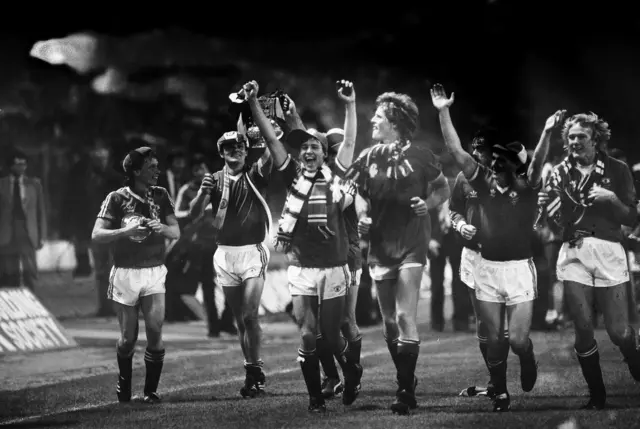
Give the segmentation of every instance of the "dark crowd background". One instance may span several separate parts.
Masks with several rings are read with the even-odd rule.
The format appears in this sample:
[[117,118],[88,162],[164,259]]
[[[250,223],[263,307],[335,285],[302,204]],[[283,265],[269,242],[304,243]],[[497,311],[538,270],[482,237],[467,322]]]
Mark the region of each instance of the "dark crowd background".
[[[140,138],[156,146],[162,158],[178,148],[207,155],[213,172],[222,166],[214,145],[220,134],[236,127],[228,112],[228,94],[237,91],[246,80],[257,79],[263,93],[281,88],[293,98],[305,124],[325,130],[342,124],[344,112],[335,94],[335,79],[351,79],[356,85],[359,121],[358,150],[369,144],[370,120],[377,94],[391,90],[411,94],[421,110],[419,140],[430,144],[450,177],[455,173],[444,151],[435,111],[430,104],[429,86],[438,81],[457,95],[453,121],[466,142],[481,125],[494,125],[532,150],[546,118],[558,108],[569,112],[594,111],[608,120],[613,134],[610,145],[624,151],[630,164],[640,161],[635,147],[640,131],[636,108],[640,95],[638,75],[640,20],[628,3],[485,1],[422,2],[420,6],[384,2],[347,6],[327,2],[288,4],[280,3],[242,4],[148,5],[139,13],[124,5],[105,4],[81,10],[42,7],[22,19],[5,18],[0,43],[0,157],[17,147],[29,155],[29,175],[42,178],[48,207],[50,238],[63,236],[65,179],[73,163],[83,158],[96,143],[110,147],[114,168]],[[102,36],[101,67],[82,75],[61,64],[56,66],[28,56],[33,43],[88,30]],[[91,82],[108,69],[118,83],[108,95],[93,91]],[[280,192],[271,206],[278,213]]]

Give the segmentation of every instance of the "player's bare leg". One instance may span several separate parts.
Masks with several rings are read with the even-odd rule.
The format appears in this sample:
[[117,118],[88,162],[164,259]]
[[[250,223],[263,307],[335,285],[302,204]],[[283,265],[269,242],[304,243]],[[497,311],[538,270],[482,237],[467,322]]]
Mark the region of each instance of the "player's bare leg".
[[598,347],[594,336],[593,319],[594,287],[570,281],[564,281],[566,300],[574,325],[575,337],[574,348],[590,393],[590,398],[588,402],[583,408],[590,409],[603,409],[606,404],[606,391],[601,370]]
[[502,333],[504,329],[504,304],[500,303],[477,300],[476,305],[477,314],[479,318],[486,327],[487,341],[488,348],[487,353],[487,363],[489,370],[494,393],[493,399],[494,405],[494,411],[506,411],[510,410],[510,398],[507,390],[506,377],[507,362],[504,358],[504,342]]
[[397,322],[396,309],[396,279],[375,280],[371,279],[374,285],[383,323],[383,333],[387,346],[396,369],[398,371],[398,356],[399,330]]
[[117,361],[119,369],[119,376],[116,391],[119,402],[129,402],[131,399],[132,362],[139,331],[138,312],[139,306],[129,306],[119,303],[113,302],[117,317],[120,329],[120,337],[117,343]]
[[635,381],[640,381],[640,351],[638,341],[637,331],[629,322],[628,306],[629,294],[629,290],[627,283],[609,287],[595,288],[595,298],[600,307],[604,317],[605,327],[612,342],[619,347],[629,368],[631,374]]
[[293,313],[301,335],[301,343],[298,353],[298,358],[309,396],[309,405],[308,410],[311,412],[325,412],[326,408],[324,399],[322,395],[320,376],[320,366],[316,346],[316,341],[318,329],[318,306],[319,300],[317,296],[297,295],[292,295]]
[[519,357],[521,369],[520,377],[521,379],[521,386],[524,392],[528,392],[532,390],[537,380],[537,364],[535,357],[533,344],[530,338],[530,329],[533,313],[533,300],[507,306],[507,311],[509,331],[509,343],[514,353]]
[[144,390],[144,402],[151,403],[159,402],[160,398],[157,393],[157,389],[162,371],[165,353],[162,337],[162,328],[165,315],[165,293],[159,293],[141,297],[140,303],[145,322],[147,344],[144,359],[146,370]]
[[224,287],[225,294],[234,315],[238,328],[240,342],[245,360],[244,365],[246,373],[245,384],[241,390],[242,397],[254,397],[258,393],[264,390],[266,379],[262,370],[263,362],[260,357],[262,335],[262,331],[259,321],[259,310],[265,279],[261,277],[249,278],[241,285],[237,287]]

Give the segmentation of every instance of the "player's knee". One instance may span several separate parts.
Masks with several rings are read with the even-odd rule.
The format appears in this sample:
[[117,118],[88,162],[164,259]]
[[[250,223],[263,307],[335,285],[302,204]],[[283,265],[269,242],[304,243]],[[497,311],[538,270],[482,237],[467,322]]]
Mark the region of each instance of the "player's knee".
[[580,321],[574,321],[574,329],[576,341],[576,344],[591,343],[594,337],[594,330],[593,326],[589,320],[584,320]]
[[350,319],[350,321],[345,322],[341,327],[341,331],[344,338],[350,341],[354,340],[360,336],[360,332],[359,328],[356,323],[355,319]]
[[132,335],[128,335],[124,334],[118,342],[117,346],[119,351],[124,354],[128,354],[134,349],[138,338]]
[[162,336],[162,326],[160,323],[159,325],[153,324],[149,324],[146,328],[146,333],[147,341],[150,346],[157,343],[161,342]]
[[317,334],[316,334],[315,330],[307,329],[301,329],[301,340],[305,350],[314,350],[316,347]]
[[528,350],[529,346],[529,336],[522,333],[510,333],[509,343],[511,348],[515,354],[524,354]]
[[488,332],[487,325],[479,320],[480,319],[477,319],[476,328],[477,337],[482,338],[487,338],[488,336]]
[[501,344],[503,340],[504,340],[503,335],[498,329],[490,329],[488,325],[485,324],[483,329],[484,333],[483,338],[486,338],[488,343],[491,344],[496,345]]
[[343,321],[342,327],[343,331],[345,329],[349,329],[353,327],[357,327],[357,324],[355,315],[350,314],[346,314]]
[[625,339],[628,335],[627,330],[627,326],[623,324],[612,324],[606,326],[607,333],[611,340],[613,344],[619,347],[623,345],[625,341]]
[[411,315],[400,310],[397,314],[397,321],[398,327],[401,332],[407,332],[415,330],[416,321]]
[[384,315],[383,317],[383,321],[384,327],[386,331],[396,332],[398,329],[398,323],[395,314],[393,315]]
[[242,322],[245,328],[249,330],[251,330],[259,328],[259,318],[257,312],[251,311],[247,311],[249,312],[243,312],[242,318]]

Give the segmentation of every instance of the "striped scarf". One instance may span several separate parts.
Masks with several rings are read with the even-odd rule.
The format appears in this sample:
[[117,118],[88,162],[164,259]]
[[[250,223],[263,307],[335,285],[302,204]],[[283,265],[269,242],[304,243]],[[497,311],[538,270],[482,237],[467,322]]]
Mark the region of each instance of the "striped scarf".
[[379,143],[374,145],[368,151],[364,151],[353,163],[345,173],[345,177],[363,186],[364,191],[368,190],[367,178],[369,178],[369,170],[374,163],[377,166],[378,170],[386,172],[387,178],[396,179],[406,177],[413,172],[413,167],[406,158],[405,153],[411,146],[411,142],[407,141],[402,147],[401,142],[397,141],[393,143]]
[[296,225],[305,202],[308,202],[307,223],[316,226],[324,239],[328,239],[336,234],[328,227],[327,204],[330,202],[339,203],[343,197],[350,198],[351,203],[355,197],[355,188],[352,181],[341,180],[333,175],[329,167],[324,164],[321,169],[313,174],[303,171],[293,183],[289,190],[283,211],[279,222],[279,226],[274,245],[276,249],[280,248],[285,252],[289,252]]
[[576,209],[589,207],[593,205],[593,199],[589,198],[589,193],[594,186],[600,186],[605,173],[605,165],[602,154],[598,152],[595,159],[595,168],[589,175],[583,175],[578,169],[575,160],[569,155],[559,164],[555,168],[546,184],[545,189],[549,196],[549,200],[546,206],[547,217],[561,227],[571,216],[571,212],[576,212]]

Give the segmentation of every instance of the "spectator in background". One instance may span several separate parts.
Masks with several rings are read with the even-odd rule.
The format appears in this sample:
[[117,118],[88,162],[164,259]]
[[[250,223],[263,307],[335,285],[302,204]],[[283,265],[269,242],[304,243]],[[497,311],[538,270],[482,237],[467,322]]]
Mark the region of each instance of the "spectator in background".
[[[180,294],[187,292],[184,287],[184,283],[192,283],[193,287],[187,288],[194,293],[197,288],[198,283],[202,283],[203,299],[207,314],[208,330],[208,337],[219,337],[222,330],[236,336],[237,330],[233,323],[233,315],[226,299],[222,320],[219,319],[215,298],[216,285],[214,279],[213,255],[216,249],[214,232],[210,231],[210,225],[206,222],[213,222],[212,211],[207,211],[200,216],[193,217],[189,215],[189,207],[191,202],[196,196],[200,187],[202,180],[209,171],[204,155],[196,154],[191,162],[192,179],[180,188],[176,203],[176,216],[181,227],[182,236],[180,242],[176,244],[168,256],[167,264],[171,271],[174,265],[178,266],[177,271],[182,275],[174,276],[176,281],[168,277],[167,288],[167,293],[171,298],[172,304],[167,306],[168,320],[175,320],[180,318],[174,313],[179,312]],[[187,272],[182,272],[188,263]]]
[[196,154],[191,161],[191,175],[190,180],[179,188],[175,202],[176,210],[176,218],[178,219],[181,229],[185,227],[192,220],[189,216],[189,204],[197,194],[202,180],[209,171],[205,158],[200,154]]
[[[434,331],[443,332],[445,325],[444,315],[445,279],[445,271],[448,259],[452,273],[451,293],[453,304],[453,331],[468,331],[469,327],[470,303],[466,285],[460,280],[460,267],[462,247],[456,236],[455,231],[452,227],[449,212],[449,204],[447,200],[443,205],[433,208],[430,212],[432,235],[429,245],[429,257],[430,261],[429,270],[431,281],[431,326]],[[449,186],[453,188],[452,178],[448,178]]]
[[98,140],[93,148],[71,167],[67,180],[66,191],[63,203],[65,216],[63,227],[68,238],[72,240],[76,253],[77,265],[73,273],[74,278],[91,275],[91,265],[89,257],[89,248],[93,256],[98,297],[98,305],[97,316],[101,317],[116,316],[113,308],[107,297],[107,292],[109,285],[109,273],[112,263],[109,244],[91,243],[91,234],[97,213],[100,211],[101,204],[109,192],[120,187],[123,182],[122,177],[110,164],[110,151],[104,141]]
[[165,171],[161,172],[158,182],[158,186],[165,188],[168,191],[172,201],[176,201],[178,192],[185,180],[185,175],[187,167],[187,158],[185,154],[182,150],[173,150],[167,157],[167,167]]
[[575,334],[574,348],[590,393],[590,398],[584,409],[603,409],[606,404],[606,390],[601,369],[598,347],[594,334],[592,306],[595,302],[603,314],[607,332],[612,342],[619,348],[629,367],[630,374],[636,381],[640,381],[640,355],[637,328],[630,325],[628,290],[629,275],[626,254],[622,241],[621,225],[634,225],[637,219],[637,200],[631,172],[626,164],[610,156],[603,150],[612,135],[607,122],[591,112],[577,114],[564,121],[562,137],[570,153],[554,170],[552,177],[555,186],[566,191],[572,199],[580,202],[584,210],[579,218],[568,218],[574,211],[568,198],[559,198],[547,189],[539,193],[539,204],[544,205],[551,201],[562,210],[560,217],[551,214],[550,219],[563,228],[563,243],[557,262],[558,276],[563,282],[569,307],[571,311]]
[[0,287],[20,287],[20,267],[22,263],[22,273],[25,286],[34,291],[37,285],[38,271],[36,257],[36,250],[42,249],[47,233],[47,226],[44,195],[42,185],[39,179],[25,176],[28,163],[26,154],[16,150],[8,159],[9,175],[0,179]]

